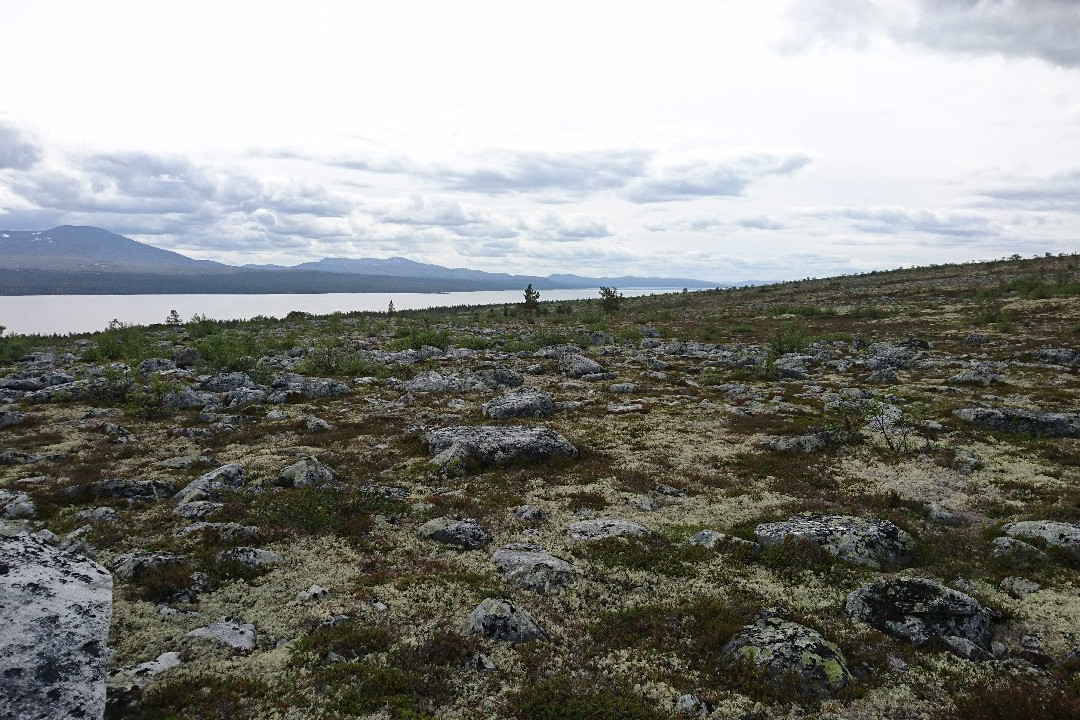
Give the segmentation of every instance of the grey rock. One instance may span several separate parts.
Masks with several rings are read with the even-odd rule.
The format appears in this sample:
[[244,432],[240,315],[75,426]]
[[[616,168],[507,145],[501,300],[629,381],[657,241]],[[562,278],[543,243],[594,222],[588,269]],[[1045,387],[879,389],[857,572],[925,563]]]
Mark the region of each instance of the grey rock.
[[710,550],[719,549],[726,549],[749,552],[756,555],[760,550],[760,546],[756,543],[734,536],[710,529],[705,529],[694,534],[687,543],[694,545],[700,545]]
[[544,594],[550,593],[568,584],[573,578],[574,570],[570,563],[549,553],[544,547],[531,543],[511,543],[494,553],[492,560],[502,573],[510,580],[522,587]]
[[340,396],[349,394],[349,385],[329,378],[309,377],[292,373],[279,373],[273,380],[272,387],[283,391],[287,393],[300,395],[311,399],[318,398]]
[[101,566],[87,558],[66,554],[38,539],[25,535],[0,538],[0,679],[0,715],[15,720],[66,720],[70,718],[102,718],[105,709],[107,668],[110,654],[107,645],[112,608],[112,576]]
[[1029,543],[1010,537],[997,537],[991,543],[990,556],[997,559],[1005,559],[1021,563],[1033,563],[1047,559],[1046,553]]
[[641,403],[614,403],[606,405],[606,413],[618,415],[645,412],[648,410],[647,406]]
[[25,492],[0,489],[0,517],[8,519],[32,519],[37,517],[37,512],[31,496]]
[[534,353],[534,357],[541,358],[560,359],[568,355],[579,355],[583,352],[581,348],[575,345],[569,344],[558,344],[544,347]]
[[707,717],[712,711],[712,707],[708,702],[690,693],[679,696],[674,703],[674,712],[685,717]]
[[547,635],[531,615],[508,600],[496,598],[486,598],[468,617],[466,631],[479,634],[494,640],[520,643],[546,639]]
[[927,512],[932,521],[948,526],[957,527],[964,524],[964,520],[946,508],[935,502],[927,503]]
[[314,434],[333,430],[334,426],[330,423],[313,415],[305,415],[302,420],[302,426],[305,432]]
[[502,419],[522,417],[548,417],[556,410],[552,396],[548,393],[530,388],[525,388],[507,394],[489,401],[482,406],[483,414],[496,419]]
[[491,541],[491,536],[479,523],[472,519],[461,519],[449,517],[440,517],[426,522],[419,528],[418,533],[420,537],[471,550],[481,549]]
[[559,361],[559,368],[562,373],[568,377],[573,378],[581,378],[587,375],[606,374],[605,368],[595,361],[582,354],[564,354]]
[[480,382],[487,388],[491,390],[496,390],[502,388],[517,388],[524,384],[524,377],[519,373],[511,369],[503,367],[482,369],[476,375]]
[[650,534],[649,529],[640,524],[626,519],[610,517],[582,520],[569,525],[566,529],[573,541],[586,541],[599,540],[614,537],[643,537]]
[[114,509],[110,507],[85,508],[76,513],[75,519],[81,522],[98,523],[102,523],[106,524],[119,522],[121,518],[118,512]]
[[1021,577],[1011,576],[1003,579],[999,585],[999,589],[1013,597],[1019,599],[1039,591],[1043,587],[1038,583]]
[[272,551],[248,547],[238,547],[223,551],[217,555],[218,562],[239,562],[249,567],[254,568],[269,565],[277,565],[283,563],[284,559],[278,554]]
[[470,659],[469,666],[481,673],[487,674],[493,672],[498,668],[495,664],[487,655],[478,652]]
[[172,499],[174,504],[180,505],[197,500],[213,500],[224,491],[237,489],[245,483],[245,470],[240,464],[227,464],[213,470],[199,477],[174,495]]
[[1074,365],[1080,365],[1080,352],[1074,350],[1063,348],[1045,348],[1034,353],[1035,358],[1039,361],[1052,364],[1069,366]]
[[35,417],[31,414],[13,411],[0,411],[0,429],[14,426],[26,423]]
[[965,408],[954,411],[954,415],[964,421],[985,429],[1016,434],[1027,434],[1052,437],[1080,437],[1080,415],[1074,415],[1009,408],[998,409],[986,408]]
[[436,454],[431,463],[443,468],[459,463],[475,462],[484,465],[499,465],[519,461],[541,461],[557,458],[577,458],[578,450],[559,434],[549,428],[518,426],[460,426],[440,429],[427,433],[426,437],[430,451]]
[[[866,623],[892,636],[916,645],[921,645],[936,637],[944,640],[955,637],[965,641],[978,650],[971,659],[989,659],[992,623],[998,616],[969,595],[943,586],[932,580],[920,578],[897,578],[877,582],[850,593],[846,602],[846,614],[854,620]],[[955,649],[960,649],[967,658],[970,647],[957,645]]]
[[201,360],[201,356],[197,349],[189,347],[178,347],[173,349],[173,360],[178,368],[190,368],[195,366]]
[[140,375],[147,376],[158,373],[173,371],[177,369],[175,361],[163,358],[151,358],[141,362],[138,366],[138,372]]
[[202,520],[224,507],[224,503],[201,500],[192,501],[176,506],[173,510],[174,514],[178,515],[185,518],[195,520]]
[[809,453],[827,448],[832,442],[831,438],[825,431],[797,436],[777,438],[769,443],[768,447],[776,452]]
[[198,390],[220,393],[230,392],[239,388],[254,388],[256,385],[252,379],[245,373],[241,372],[232,372],[228,373],[220,373],[201,380],[193,387]]
[[204,534],[216,537],[220,541],[228,543],[249,542],[256,540],[261,534],[259,528],[254,526],[246,526],[233,522],[220,523],[199,521],[174,532],[174,537],[180,539],[193,534]]
[[108,479],[93,483],[90,487],[93,493],[98,496],[106,496],[135,501],[149,501],[160,500],[170,497],[175,491],[175,486],[170,480],[162,479],[133,480],[115,479]]
[[187,637],[208,639],[241,652],[249,652],[255,648],[255,625],[239,623],[227,617],[226,616],[206,627],[198,628],[187,633]]
[[181,388],[167,394],[162,402],[166,407],[174,409],[185,409],[202,408],[216,403],[220,400],[216,393],[204,391],[198,391],[191,388]]
[[337,482],[337,475],[329,466],[310,456],[304,456],[297,462],[285,468],[281,471],[276,483],[281,486],[303,488],[303,487],[332,485]]
[[689,494],[689,489],[685,487],[681,488],[677,488],[667,484],[662,483],[655,486],[654,489],[657,493],[670,497],[685,497]]
[[261,405],[268,402],[268,396],[265,390],[257,388],[238,388],[230,391],[226,395],[226,401],[227,407],[235,411],[257,405]]
[[440,393],[461,392],[474,389],[472,383],[455,376],[443,375],[436,371],[426,371],[420,373],[410,380],[401,384],[402,389],[415,393]]
[[654,512],[660,509],[661,505],[659,500],[650,496],[640,494],[631,496],[626,499],[626,503],[632,507],[636,508],[645,512]]
[[854,678],[840,649],[815,630],[786,619],[777,613],[766,611],[756,622],[739,630],[721,651],[721,661],[730,664],[748,664],[774,683],[781,683],[794,676],[799,682],[799,689],[805,696],[817,698],[830,697],[837,691],[852,683]]
[[186,455],[168,458],[154,463],[154,466],[168,469],[183,470],[189,470],[199,466],[208,467],[215,467],[219,465],[218,461],[213,457],[209,455]]
[[845,561],[874,568],[904,564],[910,560],[912,541],[910,535],[889,521],[883,520],[871,520],[850,516],[801,515],[793,517],[784,522],[765,523],[756,527],[755,534],[758,542],[765,546],[778,545],[788,538],[807,540],[821,546],[827,551]]
[[1080,526],[1069,523],[1054,521],[1043,520],[1041,521],[1026,521],[1008,524],[1002,528],[1005,534],[1013,538],[1022,538],[1026,540],[1036,539],[1045,543],[1047,547],[1059,548],[1075,556],[1080,558]]
[[868,382],[876,384],[895,384],[899,382],[899,377],[896,371],[892,369],[885,368],[874,370],[867,378]]
[[960,372],[948,378],[947,382],[962,384],[979,385],[985,387],[994,384],[1001,384],[1003,380],[1002,376],[993,372],[984,365],[977,365],[977,366]]
[[988,336],[984,334],[975,333],[971,333],[966,335],[961,342],[965,345],[971,346],[975,346],[988,344],[990,340]]
[[549,520],[549,515],[544,510],[537,506],[533,505],[522,505],[513,509],[513,514],[516,519],[525,522],[543,522]]
[[182,564],[183,559],[176,554],[165,552],[153,552],[137,550],[131,552],[118,554],[113,558],[112,566],[115,576],[124,580],[131,580],[136,579],[146,572],[165,566]]
[[632,394],[637,392],[638,386],[634,383],[617,383],[611,384],[608,388],[608,392],[615,394]]

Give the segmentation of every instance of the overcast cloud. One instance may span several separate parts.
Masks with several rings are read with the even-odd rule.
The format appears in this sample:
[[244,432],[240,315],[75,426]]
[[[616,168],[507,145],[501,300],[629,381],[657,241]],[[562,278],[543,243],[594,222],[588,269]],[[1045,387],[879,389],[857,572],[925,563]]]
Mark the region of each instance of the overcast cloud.
[[330,256],[391,256],[504,272],[695,276],[718,281],[793,278],[928,263],[1080,249],[1080,3],[1069,0],[770,0],[752,3],[694,2],[660,5],[551,2],[531,8],[496,2],[364,4],[188,3],[165,12],[157,3],[46,1],[0,4],[0,67],[21,69],[0,75],[0,229],[43,229],[64,223],[96,225],[199,258],[236,263],[294,263]]

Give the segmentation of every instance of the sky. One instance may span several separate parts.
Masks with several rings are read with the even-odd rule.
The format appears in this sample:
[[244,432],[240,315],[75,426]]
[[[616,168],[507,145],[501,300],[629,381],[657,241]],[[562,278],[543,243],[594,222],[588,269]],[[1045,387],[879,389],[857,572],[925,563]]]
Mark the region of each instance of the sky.
[[0,223],[2,229],[39,230],[62,224],[94,225],[194,257],[233,263],[295,263],[327,257],[390,257],[505,272],[669,275],[728,282],[819,277],[895,267],[1080,250],[1080,0],[737,0],[636,2],[199,2],[0,0]]

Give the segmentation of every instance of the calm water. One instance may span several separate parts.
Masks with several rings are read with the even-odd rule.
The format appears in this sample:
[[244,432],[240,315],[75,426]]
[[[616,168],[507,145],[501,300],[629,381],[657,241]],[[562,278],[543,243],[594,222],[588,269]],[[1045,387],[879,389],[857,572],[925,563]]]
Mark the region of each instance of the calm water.
[[[162,323],[174,308],[185,321],[197,314],[220,320],[249,318],[258,315],[281,318],[295,309],[319,315],[340,311],[385,311],[392,300],[396,309],[421,309],[440,306],[506,304],[523,302],[523,291],[513,290],[439,293],[352,293],[308,295],[280,294],[231,295],[225,294],[0,296],[0,325],[6,326],[8,333],[31,334],[61,334],[102,330],[113,318],[128,324],[145,324]],[[599,288],[572,290],[541,290],[541,301],[556,301],[599,297]],[[682,288],[620,288],[625,297],[678,291]]]

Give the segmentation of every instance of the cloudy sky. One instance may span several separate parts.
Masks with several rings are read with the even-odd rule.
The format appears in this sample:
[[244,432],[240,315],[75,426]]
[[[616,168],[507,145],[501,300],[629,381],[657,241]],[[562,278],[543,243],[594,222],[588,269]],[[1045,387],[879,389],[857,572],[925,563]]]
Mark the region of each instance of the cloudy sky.
[[196,257],[233,262],[296,262],[330,256],[406,258],[495,271],[669,274],[725,281],[819,276],[917,264],[1080,250],[1080,4],[1077,0],[776,0],[642,3],[564,2],[225,3],[0,1],[0,229],[43,229],[59,224],[93,224]]

